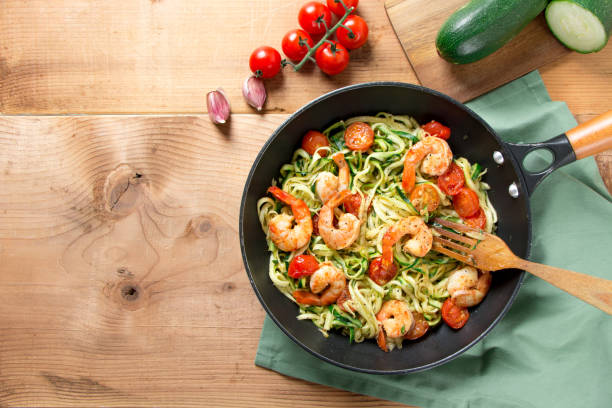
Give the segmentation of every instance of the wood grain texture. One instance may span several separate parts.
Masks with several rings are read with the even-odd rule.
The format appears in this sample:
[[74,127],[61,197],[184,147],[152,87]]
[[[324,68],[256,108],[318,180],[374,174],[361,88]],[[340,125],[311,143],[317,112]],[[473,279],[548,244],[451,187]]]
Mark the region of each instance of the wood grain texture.
[[463,102],[467,101],[570,53],[567,49],[554,38],[548,29],[543,16],[539,16],[506,45],[494,53],[483,59],[474,63],[463,65],[458,65],[447,62],[437,54],[435,42],[439,29],[452,13],[465,4],[465,0],[452,0],[433,2],[429,0],[388,0],[385,5],[391,23],[418,78],[422,85],[439,90]]
[[[140,113],[151,112],[174,113],[205,113],[205,94],[221,86],[228,93],[234,113],[254,113],[243,100],[241,89],[243,80],[249,75],[248,58],[253,49],[264,44],[280,49],[282,37],[289,30],[298,27],[297,14],[303,0],[237,0],[230,2],[193,0],[110,0],[102,2],[90,0],[73,1],[69,0],[2,0],[0,11],[0,113]],[[267,82],[269,96],[266,108],[268,112],[291,112],[321,94],[349,84],[378,80],[417,82],[388,22],[381,1],[366,0],[359,5],[359,13],[367,20],[370,30],[369,42],[361,49],[351,53],[350,69],[335,77],[328,77],[310,64],[298,73],[286,68],[283,74]]]
[[285,377],[253,365],[264,313],[248,282],[241,260],[237,230],[240,195],[248,170],[263,142],[286,115],[235,115],[227,132],[220,133],[205,116],[148,117],[0,117],[0,259],[0,406],[277,406],[332,407],[399,406],[394,404]]

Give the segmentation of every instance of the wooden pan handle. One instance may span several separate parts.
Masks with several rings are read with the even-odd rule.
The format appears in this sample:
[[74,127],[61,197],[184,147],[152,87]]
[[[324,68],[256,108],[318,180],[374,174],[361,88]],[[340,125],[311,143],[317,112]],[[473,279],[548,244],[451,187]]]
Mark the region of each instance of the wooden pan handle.
[[612,110],[575,127],[565,133],[575,152],[577,160],[599,153],[612,148]]
[[611,315],[612,315],[612,281],[592,276],[524,260],[519,258],[517,260],[516,267],[523,269],[580,299],[594,306]]

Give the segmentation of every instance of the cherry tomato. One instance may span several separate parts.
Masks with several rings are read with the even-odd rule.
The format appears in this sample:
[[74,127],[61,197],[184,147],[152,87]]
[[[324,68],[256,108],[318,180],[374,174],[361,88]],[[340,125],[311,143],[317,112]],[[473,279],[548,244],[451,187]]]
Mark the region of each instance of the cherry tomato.
[[332,44],[326,43],[320,46],[315,53],[315,60],[320,69],[325,73],[329,75],[334,75],[338,74],[344,70],[348,64],[350,59],[348,50],[341,44],[332,41]]
[[311,255],[297,255],[291,262],[289,266],[288,275],[293,278],[298,279],[304,276],[310,276],[319,268],[319,264],[315,257]]
[[426,132],[433,136],[446,140],[450,137],[451,132],[450,128],[447,127],[436,121],[433,120],[426,124],[422,127]]
[[345,143],[349,149],[356,151],[365,152],[373,145],[374,139],[374,133],[371,127],[367,124],[363,122],[355,122],[348,126],[344,135]]
[[454,329],[459,329],[463,327],[467,322],[469,318],[469,313],[467,308],[460,307],[454,304],[451,298],[447,298],[443,304],[441,310],[443,320],[447,323],[447,325]]
[[409,197],[411,202],[414,206],[419,212],[425,209],[430,213],[436,210],[440,203],[438,192],[435,187],[429,184],[419,184],[414,188]]
[[[301,148],[311,155],[313,155],[318,148],[323,147],[329,146],[330,144],[326,136],[322,133],[314,130],[310,130],[303,136]],[[323,157],[327,156],[328,151],[321,151],[320,154]]]
[[337,28],[336,34],[338,41],[348,49],[351,50],[359,48],[367,41],[368,35],[368,26],[364,19],[355,15],[349,15],[346,19],[343,25],[349,28],[352,32],[343,27]]
[[480,206],[476,214],[470,217],[464,218],[463,219],[466,225],[482,230],[484,230],[486,226],[486,215]]
[[257,76],[263,78],[272,78],[280,71],[281,65],[281,57],[279,52],[274,48],[267,46],[261,46],[253,51],[250,57],[249,64],[251,71]]
[[381,286],[385,284],[393,279],[397,273],[397,266],[393,262],[387,270],[384,269],[382,265],[382,257],[377,257],[370,262],[369,269],[368,273],[371,279],[376,283]]
[[422,313],[411,312],[415,321],[415,325],[409,332],[404,335],[404,339],[413,340],[417,339],[421,337],[426,334],[430,327],[427,321]]
[[315,1],[311,1],[304,4],[298,14],[298,21],[301,27],[307,32],[311,34],[322,34],[326,32],[326,26],[331,29],[331,13],[327,6]]
[[463,170],[456,164],[453,161],[445,173],[438,177],[437,183],[440,189],[446,194],[452,196],[458,194],[461,189],[464,185],[465,181]]
[[[344,16],[346,10],[338,0],[327,0],[327,5],[330,10],[336,15],[340,17]],[[357,7],[359,0],[343,0],[343,1],[347,8],[353,7],[353,13]]]
[[471,189],[466,187],[462,187],[458,193],[452,199],[454,208],[458,215],[463,218],[474,216],[480,207],[479,204],[479,200],[477,194]]
[[292,61],[301,61],[308,51],[306,44],[312,48],[314,45],[313,40],[307,32],[301,29],[293,29],[285,34],[282,41],[282,51]]

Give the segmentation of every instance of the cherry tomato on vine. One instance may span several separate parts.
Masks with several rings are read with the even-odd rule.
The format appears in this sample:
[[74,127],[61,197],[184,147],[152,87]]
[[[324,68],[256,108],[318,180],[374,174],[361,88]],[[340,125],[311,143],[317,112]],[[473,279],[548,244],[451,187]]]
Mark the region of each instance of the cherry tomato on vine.
[[308,51],[306,44],[310,47],[314,46],[313,40],[307,32],[301,29],[293,29],[286,33],[282,41],[282,51],[292,61],[301,61]]
[[453,302],[451,298],[447,298],[443,304],[441,310],[443,320],[447,323],[447,325],[454,329],[459,329],[463,327],[467,322],[469,318],[469,313],[467,308],[457,306]]
[[263,78],[272,78],[280,71],[281,65],[281,57],[279,52],[274,48],[267,46],[262,46],[255,49],[252,53],[249,60],[249,65],[252,72],[257,76]]
[[[312,156],[318,148],[323,147],[330,146],[329,141],[326,136],[322,133],[314,130],[309,130],[303,137],[301,146],[306,152]],[[329,151],[321,151],[320,154],[321,157],[326,157]]]
[[319,264],[315,257],[311,255],[297,255],[291,262],[289,266],[288,275],[293,278],[298,279],[304,276],[310,276],[319,268]]
[[346,19],[343,25],[349,28],[351,31],[343,27],[339,27],[336,32],[337,40],[349,50],[360,48],[367,40],[368,36],[368,26],[364,19],[355,15],[349,15]]
[[298,16],[299,25],[307,32],[311,34],[322,34],[326,32],[326,27],[331,29],[331,13],[327,6],[315,1],[311,1],[304,4],[299,11]]
[[486,216],[482,208],[479,208],[475,215],[463,219],[466,225],[482,230],[484,230],[486,226]]
[[451,133],[451,129],[447,127],[436,121],[433,120],[423,126],[423,130],[427,132],[432,136],[434,136],[446,140],[450,137]]
[[471,189],[467,187],[462,187],[458,193],[454,196],[452,200],[454,209],[460,217],[465,218],[471,217],[475,215],[480,208],[479,201],[477,194]]
[[[327,0],[327,5],[330,10],[336,15],[340,17],[344,16],[346,10],[338,0]],[[353,7],[353,13],[357,7],[359,0],[342,0],[347,8]]]
[[315,54],[316,63],[323,72],[329,75],[334,75],[338,74],[344,70],[348,64],[350,59],[348,50],[341,44],[332,41],[333,44],[325,43],[318,48]]

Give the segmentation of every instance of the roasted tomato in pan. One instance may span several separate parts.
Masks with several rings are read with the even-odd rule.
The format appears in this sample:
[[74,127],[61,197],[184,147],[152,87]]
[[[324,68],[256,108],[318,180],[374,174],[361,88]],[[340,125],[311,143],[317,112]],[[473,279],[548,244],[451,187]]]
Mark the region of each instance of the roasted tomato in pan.
[[445,321],[447,325],[454,329],[459,329],[463,327],[467,322],[469,318],[469,313],[467,308],[457,306],[453,302],[451,298],[447,298],[445,302],[443,303],[441,311],[443,320]]
[[298,279],[304,276],[310,276],[319,268],[319,264],[315,257],[311,255],[297,255],[291,262],[289,266],[288,275],[293,278]]

